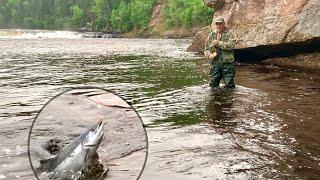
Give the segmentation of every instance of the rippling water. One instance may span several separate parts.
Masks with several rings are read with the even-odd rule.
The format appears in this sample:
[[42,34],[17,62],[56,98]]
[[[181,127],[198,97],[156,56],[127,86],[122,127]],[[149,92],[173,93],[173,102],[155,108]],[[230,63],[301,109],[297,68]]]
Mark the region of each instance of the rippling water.
[[27,156],[27,136],[32,121],[42,106],[51,98],[60,92],[70,87],[83,86],[97,86],[112,90],[124,96],[138,111],[147,127],[150,144],[149,159],[143,175],[141,179],[188,179],[236,178],[240,179],[261,178],[275,178],[306,179],[319,177],[320,167],[320,142],[318,138],[320,134],[320,109],[319,84],[320,80],[318,75],[294,70],[284,70],[273,66],[253,65],[237,66],[237,87],[235,91],[229,92],[225,91],[211,92],[207,84],[209,63],[193,54],[184,52],[190,40],[124,39],[84,39],[80,38],[70,39],[25,39],[5,38],[0,40],[0,124],[0,167],[0,178],[9,179],[31,179],[32,175]]

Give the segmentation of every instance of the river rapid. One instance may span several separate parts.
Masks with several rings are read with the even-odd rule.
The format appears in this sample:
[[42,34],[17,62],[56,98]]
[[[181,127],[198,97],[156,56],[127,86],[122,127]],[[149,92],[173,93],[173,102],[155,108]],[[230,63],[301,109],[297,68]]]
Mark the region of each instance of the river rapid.
[[71,87],[94,86],[111,90],[127,99],[139,113],[147,129],[149,144],[149,153],[147,163],[140,179],[170,179],[174,180],[199,179],[267,179],[271,178],[290,179],[316,179],[320,177],[320,78],[319,73],[314,73],[262,64],[241,64],[237,66],[236,82],[237,86],[233,92],[223,90],[212,92],[208,85],[209,62],[195,54],[185,52],[191,40],[155,39],[97,39],[83,38],[77,34],[61,32],[43,32],[39,37],[39,32],[20,34],[1,33],[0,41],[0,179],[35,179],[29,164],[27,153],[27,138],[33,120],[43,105],[57,94]]

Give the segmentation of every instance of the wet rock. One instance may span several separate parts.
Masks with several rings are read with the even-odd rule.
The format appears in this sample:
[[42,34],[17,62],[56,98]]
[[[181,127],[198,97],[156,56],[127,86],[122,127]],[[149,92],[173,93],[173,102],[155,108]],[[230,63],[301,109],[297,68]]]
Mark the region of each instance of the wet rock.
[[83,37],[86,38],[111,38],[114,36],[111,34],[107,34],[100,32],[87,32],[83,34]]
[[[234,29],[237,37],[237,43],[236,47],[237,49],[261,46],[262,45],[277,45],[285,43],[291,43],[302,42],[320,37],[320,4],[319,0],[297,0],[287,1],[283,0],[277,1],[270,1],[262,0],[258,1],[254,0],[226,0],[224,4],[222,0],[213,0],[209,1],[207,0],[206,3],[211,7],[215,7],[215,17],[222,15],[226,20],[228,26]],[[206,36],[208,31],[200,31],[194,40],[191,46],[193,51],[202,51],[202,44],[204,43],[203,39],[196,38],[199,36]]]
[[132,107],[120,98],[121,97],[115,96],[111,93],[107,93],[105,94],[99,95],[88,97],[92,100],[96,102],[104,105],[107,106],[121,107],[126,108],[130,108]]
[[83,180],[96,180],[100,178],[98,177],[105,176],[106,176],[106,172],[109,170],[107,166],[105,168],[103,165],[99,160],[99,156],[98,153],[95,153],[93,160],[87,167],[87,168],[82,170],[81,172],[82,176],[80,179]]
[[162,5],[162,2],[158,1],[156,1],[156,3],[153,8],[151,19],[149,25],[151,27],[155,26],[156,25],[160,22],[160,17]]
[[163,37],[168,39],[179,38],[186,38],[194,36],[193,29],[183,29],[175,28],[177,29],[172,29],[164,32],[163,35]]
[[207,27],[203,27],[195,36],[192,44],[187,49],[187,51],[191,52],[195,51],[202,52],[204,48],[204,43],[207,37],[209,32],[210,32],[210,28],[208,25]]
[[265,64],[274,65],[284,67],[288,67],[300,69],[311,70],[315,71],[320,70],[320,52],[315,52],[317,53],[305,54],[301,54],[296,56],[290,57],[276,58],[268,59],[262,62]]

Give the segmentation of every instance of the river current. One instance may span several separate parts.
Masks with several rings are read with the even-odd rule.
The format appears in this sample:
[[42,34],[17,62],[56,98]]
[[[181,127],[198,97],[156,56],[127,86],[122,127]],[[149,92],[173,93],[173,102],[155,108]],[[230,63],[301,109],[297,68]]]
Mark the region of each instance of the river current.
[[319,74],[293,69],[285,69],[271,65],[257,64],[238,64],[236,71],[236,89],[232,91],[223,90],[212,92],[208,85],[209,62],[196,54],[185,52],[191,41],[186,39],[175,40],[171,39],[99,39],[81,38],[78,34],[70,38],[58,36],[38,36],[34,33],[27,36],[7,34],[1,36],[0,43],[0,179],[34,179],[27,155],[27,137],[33,120],[43,105],[57,94],[71,87],[94,86],[111,90],[123,96],[137,110],[146,126],[149,140],[149,151],[148,160],[141,179],[171,179],[175,180],[196,179],[306,179],[316,179],[320,177],[320,79]]

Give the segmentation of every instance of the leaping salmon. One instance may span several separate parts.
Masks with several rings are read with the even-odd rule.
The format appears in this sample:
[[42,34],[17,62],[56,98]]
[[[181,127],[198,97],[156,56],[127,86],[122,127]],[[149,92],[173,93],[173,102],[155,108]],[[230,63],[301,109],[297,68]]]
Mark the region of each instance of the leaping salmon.
[[[104,133],[103,130],[104,123],[100,120],[100,121],[92,126],[86,131],[79,136],[73,141],[68,145],[63,148],[58,154],[50,158],[46,159],[40,160],[41,165],[36,170],[37,174],[40,174],[44,172],[54,172],[50,175],[50,179],[70,179],[75,180],[82,179],[86,179],[85,177],[91,169],[96,167],[92,167],[97,165],[98,159],[99,158],[97,152],[96,152],[101,142]],[[107,170],[100,174],[105,176]],[[103,172],[103,166],[101,171]],[[101,169],[101,163],[100,166]]]

